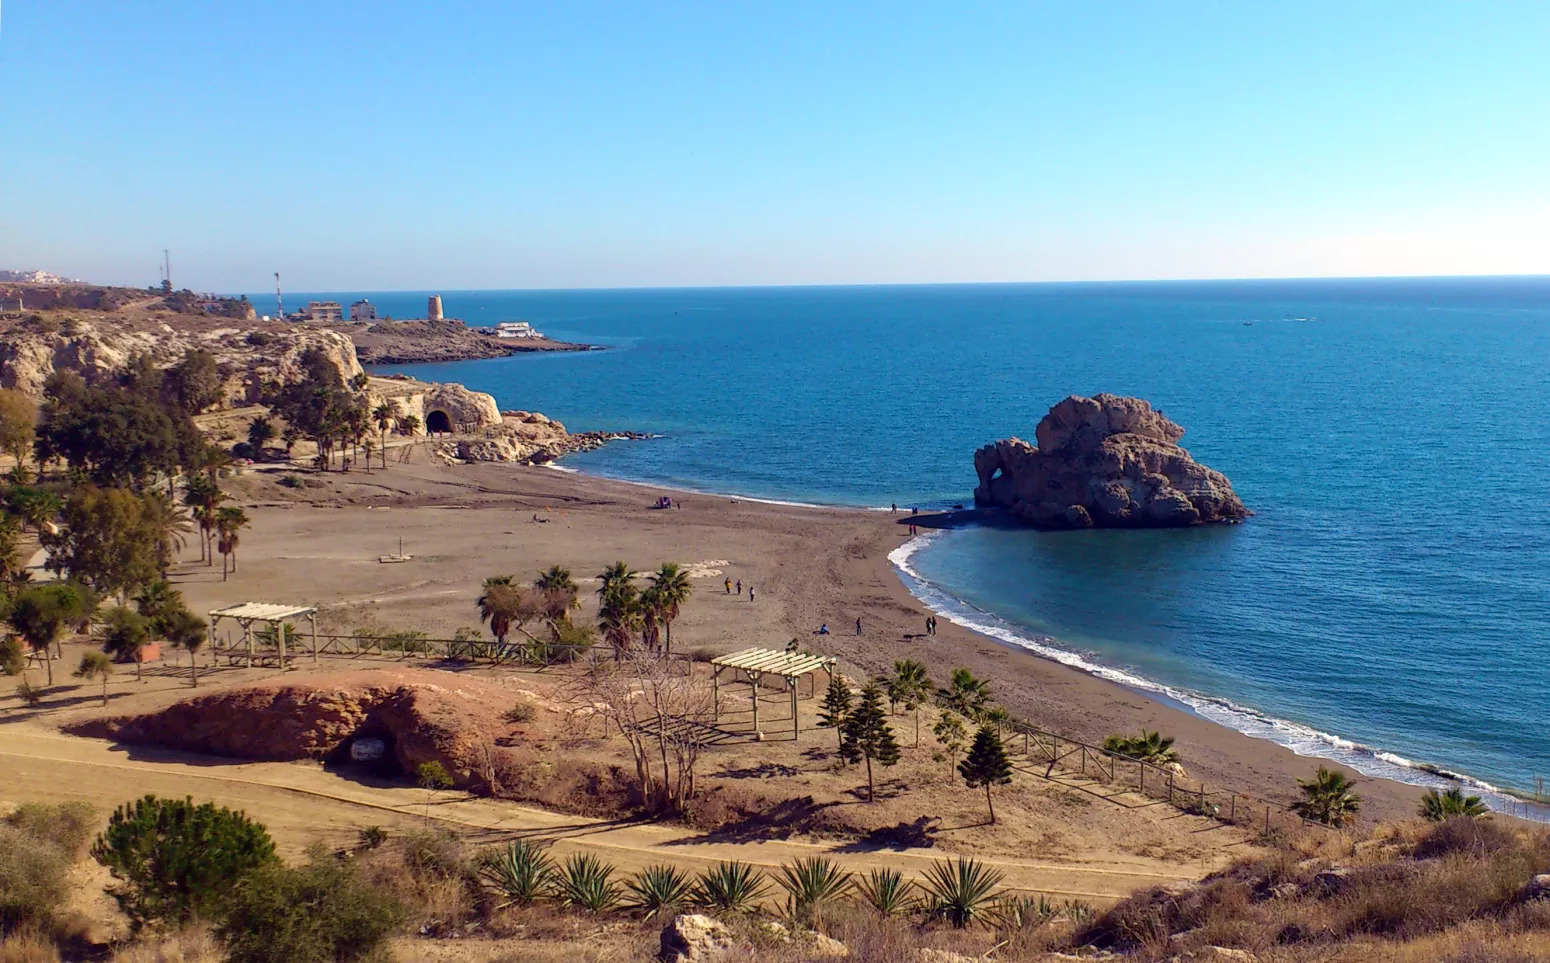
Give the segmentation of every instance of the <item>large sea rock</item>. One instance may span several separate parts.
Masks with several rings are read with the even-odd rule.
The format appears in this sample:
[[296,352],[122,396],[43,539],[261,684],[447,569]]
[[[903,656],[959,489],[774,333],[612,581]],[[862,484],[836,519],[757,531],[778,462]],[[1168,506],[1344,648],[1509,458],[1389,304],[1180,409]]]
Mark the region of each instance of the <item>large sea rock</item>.
[[1037,447],[1015,437],[988,444],[974,454],[979,483],[974,493],[977,505],[1004,509],[1031,526],[1055,529],[1099,527],[1173,527],[1242,521],[1250,515],[1224,475],[1195,461],[1178,443],[1185,430],[1142,399],[1105,394],[1090,398],[1073,395],[1056,404],[1035,428]]

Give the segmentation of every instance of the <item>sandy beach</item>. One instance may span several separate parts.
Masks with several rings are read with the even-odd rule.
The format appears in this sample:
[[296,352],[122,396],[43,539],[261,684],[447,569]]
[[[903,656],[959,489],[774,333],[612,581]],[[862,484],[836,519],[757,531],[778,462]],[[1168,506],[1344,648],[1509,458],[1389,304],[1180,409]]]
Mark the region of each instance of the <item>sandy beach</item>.
[[[725,496],[677,492],[545,468],[429,463],[422,450],[409,464],[392,464],[389,471],[304,474],[302,488],[282,487],[278,470],[248,471],[227,484],[254,516],[238,554],[241,571],[223,583],[219,567],[191,574],[179,585],[196,611],[247,600],[317,604],[324,632],[420,630],[439,638],[480,627],[474,604],[482,578],[504,572],[525,578],[554,563],[572,568],[590,604],[596,571],[618,558],[643,571],[670,560],[690,565],[696,593],[673,628],[675,649],[722,651],[756,645],[780,647],[796,637],[804,647],[840,658],[844,672],[860,677],[881,672],[901,657],[922,660],[939,680],[959,665],[992,680],[996,697],[1017,717],[1091,743],[1115,732],[1157,729],[1175,737],[1191,776],[1273,801],[1287,801],[1319,762],[1264,740],[1254,739],[1143,694],[943,621],[934,637],[924,634],[927,609],[909,593],[887,555],[909,538],[906,517],[885,512],[781,505]],[[1355,775],[1369,820],[1412,814],[1421,790],[1404,784]],[[377,558],[398,551],[400,537],[409,563],[383,564]],[[740,596],[724,591],[727,578],[743,583]],[[652,507],[661,494],[674,498],[671,510]]]

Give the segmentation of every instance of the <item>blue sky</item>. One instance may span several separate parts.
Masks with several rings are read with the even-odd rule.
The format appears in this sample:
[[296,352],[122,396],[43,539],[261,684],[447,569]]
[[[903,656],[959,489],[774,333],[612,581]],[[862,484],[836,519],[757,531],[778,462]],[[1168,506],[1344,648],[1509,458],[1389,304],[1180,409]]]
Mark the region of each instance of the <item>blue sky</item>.
[[108,283],[155,283],[161,248],[171,248],[176,282],[204,290],[263,290],[278,269],[293,290],[549,287],[1550,272],[1550,3],[734,3],[186,2],[10,0],[0,24],[0,267],[38,267]]

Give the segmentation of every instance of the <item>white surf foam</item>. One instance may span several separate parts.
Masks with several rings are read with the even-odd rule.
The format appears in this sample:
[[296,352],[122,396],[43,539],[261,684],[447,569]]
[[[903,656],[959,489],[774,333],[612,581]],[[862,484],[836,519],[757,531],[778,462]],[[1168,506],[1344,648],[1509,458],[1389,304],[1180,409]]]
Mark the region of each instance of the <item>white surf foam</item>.
[[1201,717],[1256,738],[1280,744],[1301,756],[1333,760],[1364,774],[1429,788],[1447,789],[1461,784],[1497,811],[1512,811],[1538,821],[1550,822],[1550,807],[1524,804],[1486,781],[1413,761],[1402,756],[1294,722],[1276,718],[1231,701],[1170,686],[1100,662],[1088,655],[1061,647],[1053,638],[1032,633],[949,593],[923,577],[912,565],[912,557],[942,536],[941,532],[926,532],[906,542],[887,555],[911,593],[941,617],[976,632],[1087,673],[1180,704]]

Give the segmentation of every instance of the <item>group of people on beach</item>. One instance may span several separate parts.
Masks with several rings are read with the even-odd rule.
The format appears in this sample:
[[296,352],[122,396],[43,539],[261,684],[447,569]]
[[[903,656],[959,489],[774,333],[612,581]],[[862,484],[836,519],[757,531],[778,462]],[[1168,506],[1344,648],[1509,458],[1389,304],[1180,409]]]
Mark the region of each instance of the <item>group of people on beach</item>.
[[[742,582],[740,578],[736,580],[735,585],[736,590],[734,593],[734,581],[729,576],[724,582],[726,594],[734,594],[741,596],[743,591],[742,586]],[[747,593],[750,601],[755,600],[755,590],[754,585],[750,582]]]

